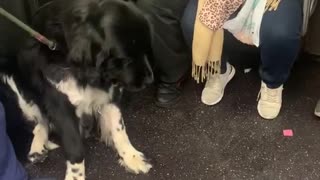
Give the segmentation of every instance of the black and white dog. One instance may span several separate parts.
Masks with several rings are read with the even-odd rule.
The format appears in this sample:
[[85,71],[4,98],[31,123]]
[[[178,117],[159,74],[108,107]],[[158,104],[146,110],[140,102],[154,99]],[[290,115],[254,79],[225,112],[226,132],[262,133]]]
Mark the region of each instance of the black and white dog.
[[153,73],[149,61],[152,57],[151,42],[151,29],[147,19],[135,6],[134,2],[121,0],[71,0],[61,3],[54,3],[41,11],[36,17],[34,28],[50,39],[54,39],[58,44],[58,50],[52,51],[35,40],[29,39],[16,61],[12,60],[0,60],[1,83],[6,89],[15,99],[21,111],[27,120],[35,124],[33,131],[34,136],[29,153],[29,159],[33,162],[41,161],[45,158],[47,151],[59,147],[48,139],[49,133],[53,130],[59,137],[67,160],[66,164],[67,168],[65,180],[80,180],[85,179],[85,154],[82,139],[83,135],[97,125],[102,141],[115,148],[120,158],[118,163],[133,173],[146,173],[153,167],[146,160],[143,154],[133,147],[128,137],[120,110],[118,105],[123,89],[135,91],[142,89],[153,81]]

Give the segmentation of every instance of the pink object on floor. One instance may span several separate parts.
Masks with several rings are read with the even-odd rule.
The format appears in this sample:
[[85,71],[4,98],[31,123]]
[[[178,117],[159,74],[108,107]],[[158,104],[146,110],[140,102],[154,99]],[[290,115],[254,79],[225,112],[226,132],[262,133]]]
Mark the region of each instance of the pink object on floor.
[[283,135],[287,137],[292,137],[293,135],[293,130],[289,129],[285,129],[284,131],[283,129]]

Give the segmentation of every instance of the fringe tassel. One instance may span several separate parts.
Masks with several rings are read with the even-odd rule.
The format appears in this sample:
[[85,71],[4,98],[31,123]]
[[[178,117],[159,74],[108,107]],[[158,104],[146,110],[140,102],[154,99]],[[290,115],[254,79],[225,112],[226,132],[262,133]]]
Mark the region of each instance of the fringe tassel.
[[267,0],[266,7],[265,6],[265,11],[276,11],[278,7],[280,2],[282,1],[280,0]]
[[210,78],[211,75],[214,75],[220,73],[220,61],[208,61],[205,65],[201,66],[202,65],[197,65],[193,63],[192,66],[192,76],[197,83],[201,83],[205,81],[205,80]]

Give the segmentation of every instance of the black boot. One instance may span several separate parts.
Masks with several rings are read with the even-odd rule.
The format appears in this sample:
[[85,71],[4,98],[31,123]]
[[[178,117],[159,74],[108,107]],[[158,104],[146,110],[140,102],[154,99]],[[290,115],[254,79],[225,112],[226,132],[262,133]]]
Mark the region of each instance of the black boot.
[[181,82],[171,83],[160,82],[157,87],[156,97],[156,101],[155,102],[157,106],[166,108],[170,107],[178,102],[181,96],[182,92]]
[[315,115],[319,117],[320,117],[320,101],[319,99],[315,109]]

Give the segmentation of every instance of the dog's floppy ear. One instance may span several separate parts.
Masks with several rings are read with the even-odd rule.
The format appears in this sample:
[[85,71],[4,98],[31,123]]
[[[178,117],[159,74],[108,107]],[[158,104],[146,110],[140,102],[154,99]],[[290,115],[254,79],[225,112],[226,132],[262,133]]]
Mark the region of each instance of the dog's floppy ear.
[[89,12],[88,8],[86,7],[78,7],[74,8],[72,12],[72,16],[75,22],[77,23],[81,23],[85,21],[88,16]]
[[[100,9],[98,4],[95,2],[85,0],[83,1],[79,0],[75,6],[72,11],[72,19],[71,23],[69,23],[66,35],[66,38],[68,42],[69,50],[69,61],[77,63],[84,65],[94,65],[96,62],[94,61],[92,55],[93,55],[91,47],[93,43],[98,43],[92,41],[97,41],[100,39],[94,36],[96,33],[92,26],[98,26],[99,19],[102,13]],[[97,62],[99,64],[102,62]],[[97,42],[100,43],[102,42]]]
[[68,5],[71,6],[64,12],[64,22],[63,26],[66,40],[69,52],[68,57],[69,61],[74,63],[81,64],[86,63],[84,64],[90,63],[91,59],[90,40],[88,36],[88,27],[86,21],[89,15],[89,9],[87,1],[80,0],[78,1],[70,1]]
[[75,2],[71,12],[72,16],[75,21],[76,22],[80,23],[84,22],[93,14],[99,13],[100,11],[100,9],[98,3],[94,1],[82,0],[79,0],[75,1]]
[[91,42],[90,38],[88,35],[88,30],[85,25],[82,25],[75,29],[73,33],[69,33],[72,34],[71,37],[68,37],[69,53],[68,60],[71,60],[69,61],[73,62],[85,65],[88,64],[92,64]]

